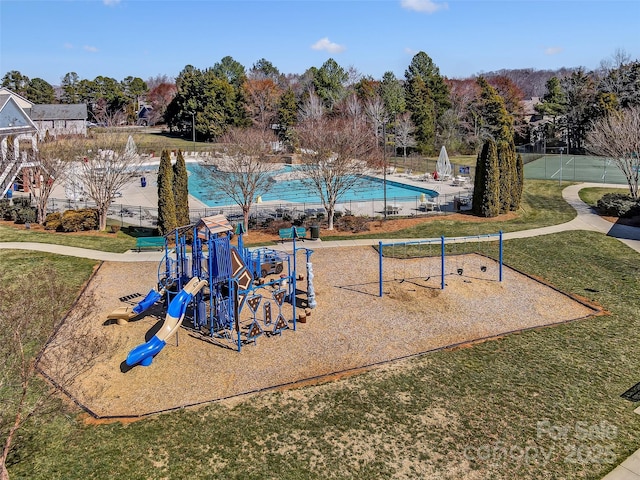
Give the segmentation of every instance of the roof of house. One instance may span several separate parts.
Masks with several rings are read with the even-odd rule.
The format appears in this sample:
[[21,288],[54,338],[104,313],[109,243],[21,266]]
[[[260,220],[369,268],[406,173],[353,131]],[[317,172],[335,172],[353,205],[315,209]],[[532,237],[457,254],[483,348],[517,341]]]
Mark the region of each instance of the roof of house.
[[87,108],[86,104],[44,104],[42,105],[33,105],[28,112],[32,120],[36,121],[47,120],[87,120]]
[[19,106],[24,109],[29,107],[35,103],[28,100],[22,96],[12,91],[6,87],[0,87],[0,95],[9,95],[14,97],[14,99]]
[[0,94],[0,133],[15,134],[37,131],[37,128],[33,122],[11,94]]

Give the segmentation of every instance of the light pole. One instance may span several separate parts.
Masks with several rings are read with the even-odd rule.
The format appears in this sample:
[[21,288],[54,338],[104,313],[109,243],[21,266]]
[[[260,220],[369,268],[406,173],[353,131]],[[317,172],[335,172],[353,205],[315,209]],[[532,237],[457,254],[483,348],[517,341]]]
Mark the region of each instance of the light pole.
[[383,211],[384,219],[387,220],[387,184],[386,179],[387,175],[386,156],[386,116],[383,120],[382,130],[383,152],[383,199],[384,197]]
[[192,116],[192,131],[193,145],[193,149],[195,155],[196,147],[195,126],[195,112],[190,112]]
[[562,155],[563,153],[564,147],[560,147],[560,160],[559,179],[559,183],[561,186],[562,182],[562,177],[563,159]]

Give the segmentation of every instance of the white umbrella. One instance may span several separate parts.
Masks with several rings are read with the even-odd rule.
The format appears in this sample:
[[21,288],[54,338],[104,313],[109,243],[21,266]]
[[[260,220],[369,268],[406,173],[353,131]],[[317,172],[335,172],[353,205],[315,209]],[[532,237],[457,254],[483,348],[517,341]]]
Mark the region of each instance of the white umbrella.
[[452,169],[445,146],[442,146],[436,166],[436,170],[439,179],[450,177]]
[[129,135],[127,143],[125,149],[125,155],[130,158],[135,156],[137,152],[137,148],[135,143],[131,135]]

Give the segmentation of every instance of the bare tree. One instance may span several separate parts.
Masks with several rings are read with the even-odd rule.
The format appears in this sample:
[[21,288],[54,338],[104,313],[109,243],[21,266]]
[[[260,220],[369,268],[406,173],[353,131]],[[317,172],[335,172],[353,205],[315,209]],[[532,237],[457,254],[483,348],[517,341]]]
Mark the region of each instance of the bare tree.
[[631,197],[637,201],[638,197],[638,183],[640,172],[640,107],[636,106],[617,112],[613,112],[607,116],[593,121],[592,129],[587,135],[586,141],[587,149],[594,154],[611,158],[624,175],[627,181]]
[[136,153],[135,144],[132,137],[111,133],[107,133],[98,136],[87,143],[79,161],[75,162],[73,166],[79,181],[83,184],[88,196],[96,205],[99,217],[99,229],[103,231],[106,227],[107,214],[115,196],[125,185],[132,182],[132,177],[137,177],[141,163],[140,156]]
[[333,223],[336,205],[340,198],[360,181],[360,175],[367,171],[369,161],[377,152],[375,137],[369,125],[364,122],[354,122],[349,119],[341,118],[323,118],[314,122],[304,122],[299,125],[297,130],[302,150],[303,168],[305,175],[303,181],[318,194],[324,207],[327,211],[328,219],[328,228],[333,230]]
[[347,117],[351,119],[354,122],[358,122],[362,120],[363,112],[362,106],[360,102],[356,93],[352,93],[346,97],[344,107],[344,111]]
[[120,125],[126,122],[126,113],[124,109],[116,110],[114,111],[110,110],[108,103],[104,99],[100,98],[94,105],[92,114],[97,123],[103,126],[111,127]]
[[225,144],[223,158],[217,162],[217,168],[213,170],[201,170],[209,177],[212,187],[227,194],[242,209],[245,231],[248,231],[249,216],[251,207],[258,197],[268,192],[272,184],[271,180],[272,166],[266,161],[266,157],[271,151],[271,145],[275,138],[271,131],[258,128],[242,129],[236,128],[230,130],[221,140]]
[[376,94],[376,96],[366,101],[365,106],[365,112],[373,128],[373,132],[377,141],[382,133],[382,126],[388,119],[388,113],[385,108],[384,102],[380,96]]
[[409,112],[405,112],[397,118],[395,126],[395,141],[397,146],[403,148],[403,156],[406,160],[407,152],[407,148],[413,147],[417,145],[417,143],[413,136],[413,132],[416,130],[411,120],[411,116]]
[[300,121],[314,121],[318,120],[322,118],[324,111],[324,109],[321,98],[312,90],[309,90],[307,97],[301,106],[299,111],[299,115]]
[[31,160],[29,164],[29,174],[25,177],[30,191],[34,196],[37,214],[37,222],[43,224],[46,217],[46,209],[50,195],[55,186],[64,181],[79,144],[82,140],[74,138],[60,139],[40,144],[38,151],[31,154]]
[[[0,436],[2,447],[0,459],[0,480],[8,480],[7,460],[17,441],[20,428],[34,416],[41,417],[57,410],[61,403],[53,401],[56,390],[41,379],[38,373],[40,368],[41,350],[60,325],[76,293],[76,289],[63,282],[54,281],[59,273],[50,267],[41,266],[11,282],[0,282],[0,355],[3,360],[3,366],[0,370]],[[57,343],[65,345],[67,354],[75,356],[75,362],[69,362],[69,357],[55,356],[47,360],[48,370],[55,371],[56,383],[61,386],[67,386],[79,375],[91,366],[92,362],[106,347],[105,340],[75,328],[63,339],[59,339]],[[79,318],[85,316],[92,301],[89,297],[78,305],[76,312]]]

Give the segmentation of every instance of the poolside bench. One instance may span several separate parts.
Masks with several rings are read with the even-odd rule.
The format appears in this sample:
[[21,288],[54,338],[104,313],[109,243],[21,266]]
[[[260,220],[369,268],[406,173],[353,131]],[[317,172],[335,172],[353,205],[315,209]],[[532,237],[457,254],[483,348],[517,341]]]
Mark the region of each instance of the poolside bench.
[[165,238],[157,236],[153,236],[149,237],[138,237],[136,240],[136,249],[139,253],[144,249],[151,249],[160,250],[164,249],[165,243]]
[[302,239],[306,238],[306,229],[303,227],[291,227],[287,228],[279,229],[279,234],[280,240],[284,243],[284,239],[294,239],[294,230],[295,228],[296,238]]

